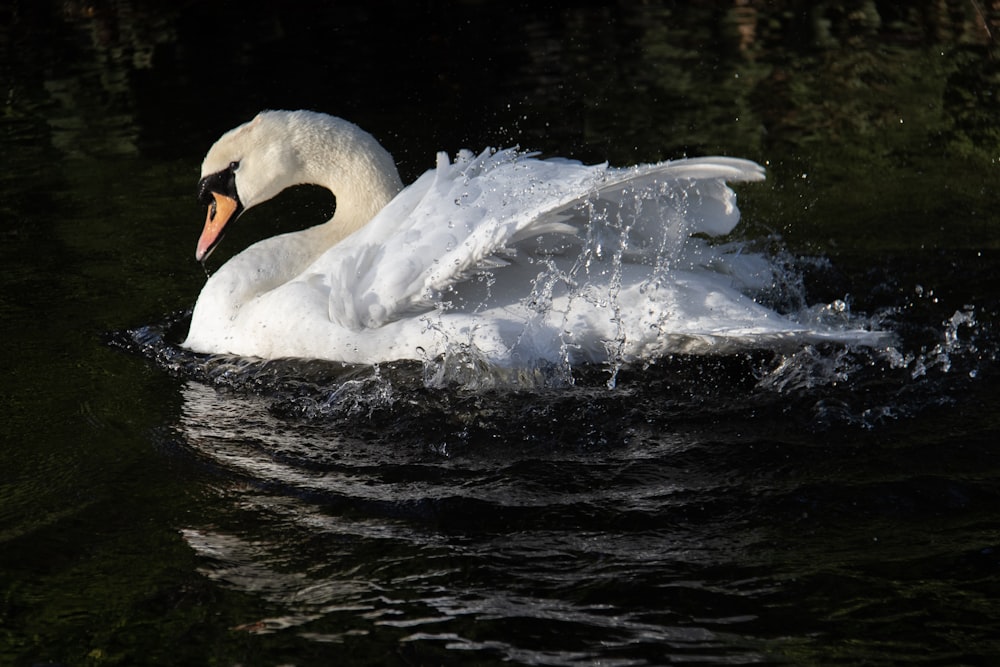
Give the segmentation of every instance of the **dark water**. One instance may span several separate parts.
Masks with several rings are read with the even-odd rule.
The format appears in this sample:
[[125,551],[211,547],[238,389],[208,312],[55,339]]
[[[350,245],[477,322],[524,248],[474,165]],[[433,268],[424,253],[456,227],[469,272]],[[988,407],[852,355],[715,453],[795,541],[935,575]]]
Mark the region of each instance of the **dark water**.
[[[1000,470],[998,380],[1000,235],[995,196],[1000,170],[998,15],[989,2],[912,3],[671,3],[584,9],[502,3],[418,4],[334,10],[290,3],[3,3],[0,52],[6,104],[0,122],[3,370],[0,464],[0,664],[469,664],[624,665],[699,663],[988,665],[1000,660]],[[896,332],[898,343],[886,350],[818,348],[720,358],[673,358],[621,371],[612,390],[606,368],[577,368],[571,386],[465,390],[420,363],[362,368],[312,362],[257,363],[192,356],[174,346],[205,275],[192,257],[203,214],[193,199],[201,156],[217,135],[265,107],[317,109],[352,119],[382,139],[409,180],[431,165],[435,150],[517,144],[549,153],[621,165],[705,152],[745,156],[769,165],[769,183],[739,190],[746,220],[737,238],[771,244],[789,265],[793,291],[821,304],[839,301]],[[321,193],[302,190],[246,215],[212,258],[218,262],[257,238],[326,218],[333,204]],[[482,377],[482,368],[456,368],[448,377]]]

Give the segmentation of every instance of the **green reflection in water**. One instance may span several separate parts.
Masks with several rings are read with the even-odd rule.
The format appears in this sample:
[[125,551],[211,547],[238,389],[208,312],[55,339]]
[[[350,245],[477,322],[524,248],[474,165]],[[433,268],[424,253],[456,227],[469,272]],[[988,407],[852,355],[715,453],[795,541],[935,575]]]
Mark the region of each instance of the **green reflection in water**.
[[[431,165],[434,150],[510,144],[619,165],[698,153],[741,155],[769,163],[770,181],[740,192],[750,237],[779,231],[792,249],[834,257],[839,266],[878,264],[887,252],[915,264],[908,280],[958,285],[965,276],[935,264],[933,249],[998,250],[994,198],[1000,149],[999,68],[987,26],[997,35],[997,11],[980,2],[919,2],[903,8],[872,2],[679,3],[603,8],[526,7],[475,3],[429,15],[424,7],[356,8],[325,12],[265,2],[242,3],[235,19],[230,4],[198,3],[166,8],[143,2],[106,4],[39,2],[2,7],[3,59],[11,78],[0,123],[3,285],[0,300],[4,343],[0,467],[0,662],[56,660],[78,665],[309,659],[317,645],[286,636],[251,642],[241,625],[274,612],[258,599],[215,585],[196,571],[200,563],[176,531],[190,513],[211,523],[214,475],[178,452],[169,430],[181,410],[177,381],[99,344],[101,331],[146,322],[191,305],[204,278],[191,253],[204,214],[193,200],[199,159],[215,136],[264,107],[303,106],[345,115],[383,138],[411,179]],[[840,534],[813,537],[796,572],[834,571],[807,609],[794,600],[770,622],[788,621],[796,637],[757,625],[767,651],[802,661],[875,657],[901,648],[873,640],[866,624],[890,614],[864,597],[872,582],[897,581],[892,594],[947,601],[952,618],[996,618],[996,599],[934,581],[934,570],[902,580],[867,561],[869,572],[840,577],[852,557],[827,551]],[[214,260],[288,224],[304,209],[321,220],[330,201],[301,195],[246,217]],[[351,641],[358,654],[400,662],[412,655],[392,653],[403,631]],[[926,630],[902,619],[881,626],[914,639]],[[973,540],[952,546],[973,552],[989,517],[974,517]],[[424,647],[415,661],[444,661],[448,651]],[[831,622],[833,637],[816,637]]]

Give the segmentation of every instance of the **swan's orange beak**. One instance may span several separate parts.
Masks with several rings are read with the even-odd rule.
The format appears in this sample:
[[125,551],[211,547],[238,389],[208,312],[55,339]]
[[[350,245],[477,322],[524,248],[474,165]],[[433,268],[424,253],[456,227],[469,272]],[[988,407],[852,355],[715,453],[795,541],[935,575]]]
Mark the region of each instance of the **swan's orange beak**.
[[224,227],[234,216],[240,208],[239,202],[233,198],[216,192],[212,192],[213,201],[209,204],[205,224],[196,249],[196,258],[199,262],[203,262],[221,240]]

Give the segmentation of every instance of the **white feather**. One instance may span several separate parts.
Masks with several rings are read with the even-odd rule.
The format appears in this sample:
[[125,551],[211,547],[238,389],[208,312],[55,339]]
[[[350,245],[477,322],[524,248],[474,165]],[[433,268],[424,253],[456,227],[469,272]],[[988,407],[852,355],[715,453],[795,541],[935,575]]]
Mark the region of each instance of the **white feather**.
[[402,190],[390,157],[368,134],[342,120],[307,112],[268,112],[225,136],[209,151],[202,174],[237,161],[236,188],[246,209],[290,185],[307,182],[327,186],[337,197],[337,215],[325,225],[260,241],[232,259],[209,279],[195,307],[186,346],[197,351],[263,357],[299,356],[363,363],[433,357],[470,344],[491,363],[509,366],[539,362],[630,360],[683,351],[726,351],[751,346],[820,339],[865,342],[878,336],[866,331],[820,331],[803,327],[758,304],[739,290],[770,281],[769,266],[760,256],[728,253],[691,234],[715,236],[730,233],[740,219],[735,197],[727,182],[762,180],[764,170],[753,162],[734,158],[706,157],[619,169],[507,150],[459,153],[454,161],[439,153],[436,167]]

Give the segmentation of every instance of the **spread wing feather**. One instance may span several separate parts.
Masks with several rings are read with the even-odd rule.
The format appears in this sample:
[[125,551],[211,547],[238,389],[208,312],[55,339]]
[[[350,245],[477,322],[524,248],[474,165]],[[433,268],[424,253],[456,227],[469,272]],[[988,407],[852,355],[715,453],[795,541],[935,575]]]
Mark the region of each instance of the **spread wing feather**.
[[574,212],[587,201],[613,206],[629,193],[651,188],[673,193],[687,189],[698,195],[704,215],[691,217],[692,230],[724,235],[739,221],[734,196],[724,181],[762,180],[764,171],[753,162],[731,158],[697,158],[617,170],[563,159],[544,160],[510,149],[497,152],[460,153],[452,163],[444,153],[439,154],[436,169],[427,172],[383,209],[371,222],[336,246],[336,252],[328,255],[331,265],[313,267],[327,272],[330,286],[329,313],[331,320],[353,330],[378,327],[418,310],[433,308],[446,288],[485,270],[500,270],[508,263],[503,259],[519,242],[544,234],[575,235],[584,217]]

